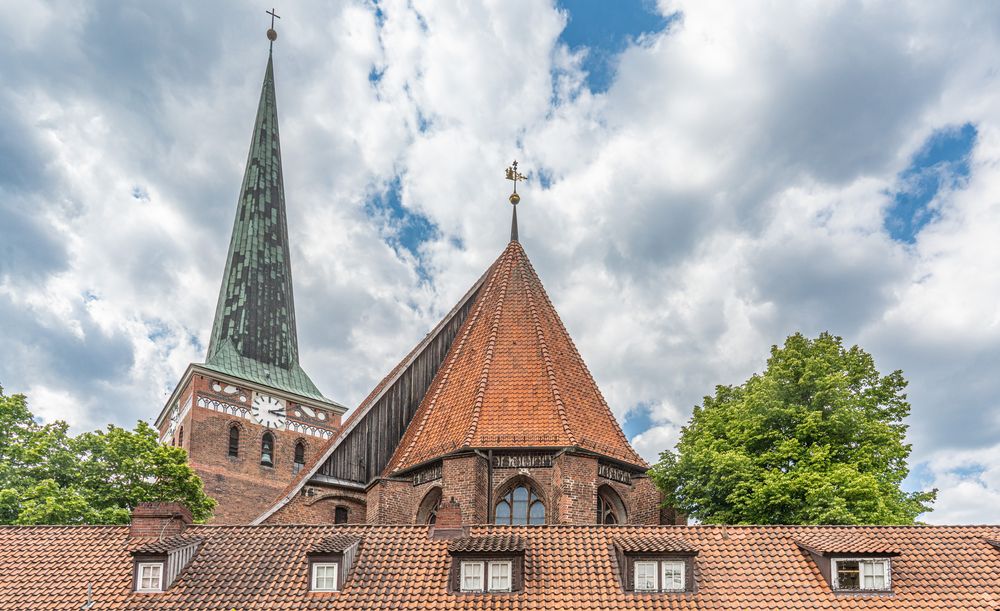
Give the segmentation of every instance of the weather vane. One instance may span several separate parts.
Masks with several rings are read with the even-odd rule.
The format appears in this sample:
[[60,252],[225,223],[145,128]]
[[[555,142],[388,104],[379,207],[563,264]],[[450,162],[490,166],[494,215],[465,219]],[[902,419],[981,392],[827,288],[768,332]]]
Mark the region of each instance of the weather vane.
[[506,170],[506,179],[513,181],[514,185],[512,194],[509,198],[511,204],[516,205],[520,200],[520,198],[516,191],[517,182],[526,180],[526,177],[518,171],[518,162],[515,160]]
[[280,16],[276,14],[275,9],[273,8],[265,13],[271,16],[271,27],[267,31],[267,37],[271,42],[273,44],[277,37],[277,34],[274,28],[274,21],[276,18],[280,19]]
[[511,180],[514,184],[512,193],[508,198],[513,207],[512,209],[511,238],[512,243],[518,241],[517,211],[516,211],[520,198],[516,191],[517,182],[526,180],[526,177],[518,171],[518,162],[515,160],[506,170],[505,174],[507,180]]

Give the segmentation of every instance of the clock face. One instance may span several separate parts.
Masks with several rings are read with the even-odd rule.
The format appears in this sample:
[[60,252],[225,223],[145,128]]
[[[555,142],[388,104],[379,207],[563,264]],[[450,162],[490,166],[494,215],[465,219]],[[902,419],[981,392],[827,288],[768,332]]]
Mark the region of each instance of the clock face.
[[167,431],[167,436],[172,437],[177,428],[179,421],[179,408],[176,404],[172,409],[171,413]]
[[285,402],[280,399],[263,394],[255,394],[252,403],[252,415],[257,422],[269,428],[283,428],[285,424]]

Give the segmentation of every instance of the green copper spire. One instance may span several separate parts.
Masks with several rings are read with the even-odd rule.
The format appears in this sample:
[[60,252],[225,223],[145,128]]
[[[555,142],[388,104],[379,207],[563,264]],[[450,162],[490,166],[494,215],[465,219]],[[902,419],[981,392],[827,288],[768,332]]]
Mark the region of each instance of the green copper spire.
[[294,305],[272,59],[270,52],[267,65],[226,264],[205,366],[221,372],[316,399],[325,400],[299,365]]

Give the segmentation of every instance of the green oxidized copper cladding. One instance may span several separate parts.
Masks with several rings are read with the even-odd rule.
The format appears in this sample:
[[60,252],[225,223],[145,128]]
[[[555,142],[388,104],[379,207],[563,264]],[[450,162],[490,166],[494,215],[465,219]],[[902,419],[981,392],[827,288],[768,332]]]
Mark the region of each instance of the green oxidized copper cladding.
[[269,55],[249,153],[205,366],[224,373],[323,401],[327,401],[299,365],[294,305],[272,60]]

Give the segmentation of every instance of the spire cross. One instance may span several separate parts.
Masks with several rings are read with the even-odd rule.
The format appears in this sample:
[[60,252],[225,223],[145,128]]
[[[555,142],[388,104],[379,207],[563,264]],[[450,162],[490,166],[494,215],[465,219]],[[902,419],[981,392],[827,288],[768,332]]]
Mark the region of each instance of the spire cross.
[[266,11],[266,14],[269,14],[271,17],[271,28],[273,31],[274,27],[274,22],[275,18],[276,18],[280,19],[281,17],[277,15],[274,8],[273,7],[270,11]]

